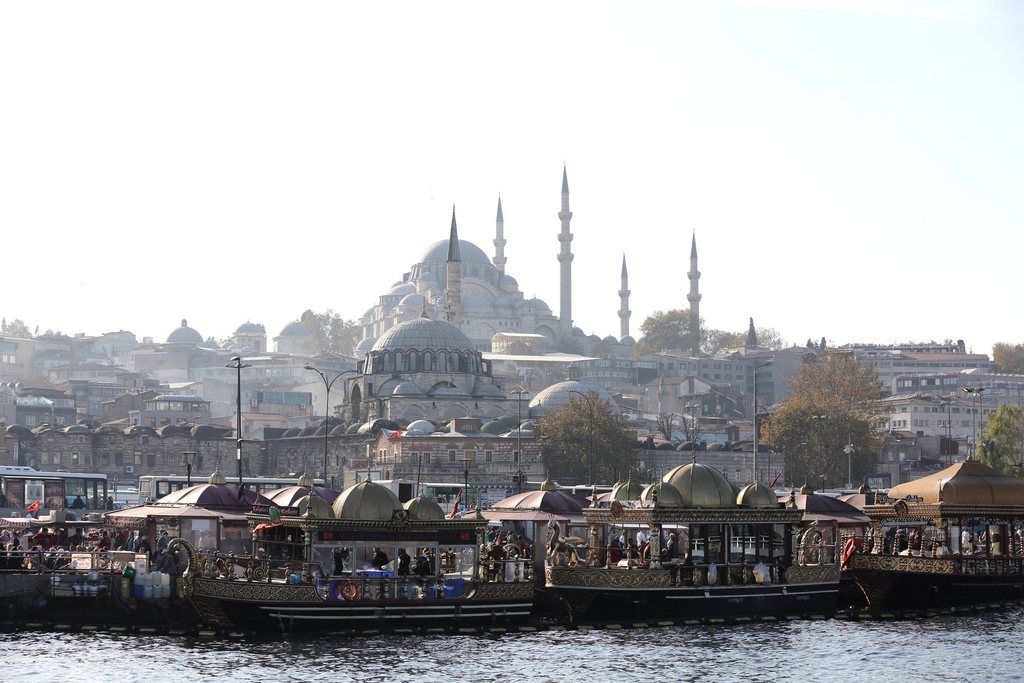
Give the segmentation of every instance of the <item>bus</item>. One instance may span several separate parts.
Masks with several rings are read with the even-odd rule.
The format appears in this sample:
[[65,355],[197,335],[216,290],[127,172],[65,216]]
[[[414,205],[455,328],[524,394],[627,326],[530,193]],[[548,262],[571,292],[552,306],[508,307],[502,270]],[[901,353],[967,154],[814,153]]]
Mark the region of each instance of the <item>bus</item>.
[[106,474],[38,471],[31,467],[21,466],[0,466],[0,509],[4,514],[24,512],[38,501],[40,512],[51,510],[68,510],[76,513],[99,512],[108,509],[108,487]]
[[[150,501],[155,501],[171,493],[188,487],[188,478],[183,475],[144,475],[139,477],[137,501],[140,505]],[[297,485],[298,477],[243,477],[243,482],[248,489],[261,493],[278,489],[289,486]],[[190,481],[192,486],[205,483],[209,478],[201,476],[193,476]],[[324,487],[324,478],[314,478],[314,486]],[[236,483],[238,479],[228,479],[228,483]]]
[[[450,514],[459,495],[464,486],[463,483],[443,482],[424,482],[419,485],[419,493],[424,496],[433,500],[438,503],[446,515]],[[417,495],[417,483],[411,480],[393,479],[385,479],[379,480],[373,479],[374,483],[384,486],[393,492],[403,504]],[[468,498],[472,497],[474,503],[479,493],[471,485],[468,494],[463,494],[460,500],[460,507],[464,511],[469,503]]]

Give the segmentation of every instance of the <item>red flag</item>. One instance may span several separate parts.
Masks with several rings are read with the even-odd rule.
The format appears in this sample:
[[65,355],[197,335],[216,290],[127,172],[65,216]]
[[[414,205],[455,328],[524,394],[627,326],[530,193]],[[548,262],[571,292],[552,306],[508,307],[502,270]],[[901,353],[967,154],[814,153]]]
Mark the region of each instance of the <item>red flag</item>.
[[462,491],[461,487],[457,494],[452,511],[449,518],[454,519],[458,513],[461,499]]
[[778,480],[782,473],[782,470],[779,470],[775,477],[772,481],[769,486],[773,488]]
[[388,438],[392,440],[400,438],[404,435],[404,430],[396,430],[388,433]]
[[36,499],[32,504],[28,506],[27,511],[30,512],[36,512],[40,510],[40,501]]

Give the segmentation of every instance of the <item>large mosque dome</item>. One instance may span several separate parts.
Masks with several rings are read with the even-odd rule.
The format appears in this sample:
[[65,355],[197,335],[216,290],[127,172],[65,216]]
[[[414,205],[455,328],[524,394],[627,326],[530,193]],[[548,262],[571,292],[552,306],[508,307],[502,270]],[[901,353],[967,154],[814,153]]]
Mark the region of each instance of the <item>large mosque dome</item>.
[[420,317],[396,325],[383,334],[372,347],[372,351],[426,350],[471,351],[475,349],[468,337],[449,323],[424,317]]
[[187,325],[187,319],[181,320],[181,326],[172,331],[167,338],[167,343],[184,344],[198,345],[203,343],[204,339],[200,333]]
[[596,384],[587,381],[571,379],[554,384],[537,393],[529,405],[529,416],[534,417],[542,415],[553,408],[559,407],[568,404],[570,400],[585,404],[586,400],[580,394],[589,397],[590,394],[595,394],[599,400],[606,402],[612,407],[613,411],[618,412],[617,404],[607,390]]
[[[449,240],[445,239],[436,242],[427,247],[418,259],[416,264],[425,264],[446,263],[449,245]],[[490,258],[476,245],[468,241],[459,239],[459,253],[461,261],[466,262],[491,264]]]

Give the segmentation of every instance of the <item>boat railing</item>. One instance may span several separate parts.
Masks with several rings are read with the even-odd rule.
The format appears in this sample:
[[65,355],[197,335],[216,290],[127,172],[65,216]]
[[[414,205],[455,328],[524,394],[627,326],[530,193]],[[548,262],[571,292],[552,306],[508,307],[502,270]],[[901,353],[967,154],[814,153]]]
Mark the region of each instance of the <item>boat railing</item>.
[[975,553],[958,554],[949,552],[945,545],[935,543],[927,548],[893,548],[893,544],[882,542],[878,537],[860,536],[854,538],[844,553],[844,559],[849,558],[849,564],[855,568],[887,569],[891,570],[949,574],[1006,576],[1019,575],[1024,576],[1024,555],[1011,555]]
[[136,560],[135,553],[124,551],[82,551],[60,550],[27,550],[23,551],[0,551],[0,574],[86,574],[90,572],[108,572],[113,574],[120,573],[128,566],[134,567]]

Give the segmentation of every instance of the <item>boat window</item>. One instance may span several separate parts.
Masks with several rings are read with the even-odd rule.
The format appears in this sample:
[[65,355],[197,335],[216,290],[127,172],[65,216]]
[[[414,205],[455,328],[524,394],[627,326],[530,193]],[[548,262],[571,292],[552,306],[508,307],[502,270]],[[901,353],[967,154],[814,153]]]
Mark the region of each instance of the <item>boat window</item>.
[[25,505],[25,481],[20,479],[11,479],[7,478],[4,483],[7,506],[13,508],[24,509]]
[[705,529],[704,525],[693,525],[691,528],[691,557],[694,564],[704,564],[706,556],[706,541],[704,537],[705,533]]
[[731,563],[742,563],[744,560],[744,553],[745,525],[737,524],[729,525],[729,552],[728,561]]
[[785,526],[780,524],[774,524],[771,528],[771,557],[774,559],[783,559],[786,555],[786,541]]
[[725,548],[723,542],[723,525],[707,525],[707,541],[706,562],[711,563],[722,563]]

